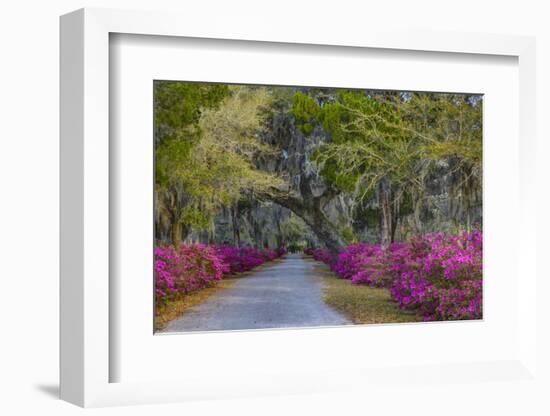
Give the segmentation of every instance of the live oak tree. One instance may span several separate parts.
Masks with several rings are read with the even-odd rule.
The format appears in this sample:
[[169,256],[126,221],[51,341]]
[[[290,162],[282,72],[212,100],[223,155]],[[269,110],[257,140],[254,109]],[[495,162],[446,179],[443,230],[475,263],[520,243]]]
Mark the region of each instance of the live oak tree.
[[379,230],[377,240],[387,247],[396,237],[403,238],[403,224],[412,222],[415,235],[439,228],[435,223],[453,221],[457,227],[471,228],[479,215],[482,175],[482,142],[481,97],[473,95],[390,92],[283,87],[253,87],[173,82],[155,82],[155,99],[156,237],[179,245],[182,240],[198,238],[205,242],[222,238],[215,228],[224,227],[222,242],[227,238],[227,223],[231,227],[233,244],[266,245],[271,234],[278,245],[287,242],[301,244],[300,233],[309,241],[313,239],[335,251],[344,245],[364,240],[366,229],[373,237],[373,230]]
[[192,164],[193,149],[200,139],[201,133],[198,123],[203,109],[217,106],[228,93],[228,86],[164,81],[155,81],[154,86],[155,165],[155,223],[156,239],[168,235],[174,245],[179,246],[181,238],[189,232],[189,224],[204,222],[204,218],[194,210],[190,209],[191,202],[187,184],[184,179],[175,173],[174,169]]
[[157,145],[156,158],[156,196],[158,223],[167,223],[171,231],[171,241],[176,247],[192,231],[213,230],[215,214],[224,206],[234,208],[244,193],[263,190],[278,185],[278,180],[274,175],[255,169],[252,161],[260,154],[269,154],[271,148],[255,139],[261,123],[261,108],[269,104],[269,94],[266,89],[234,88],[185,84],[168,83],[160,85],[157,94],[156,122],[159,129],[165,133]]
[[295,94],[294,111],[305,134],[309,133],[315,123],[321,124],[331,135],[331,140],[323,144],[315,155],[321,173],[328,182],[344,192],[352,193],[359,203],[374,198],[381,212],[381,243],[387,247],[393,240],[403,201],[411,201],[418,233],[422,231],[420,216],[426,196],[427,182],[443,163],[450,167],[451,191],[458,195],[467,217],[467,228],[471,227],[471,205],[480,189],[481,173],[481,114],[479,101],[469,96],[445,94],[368,92],[362,91],[343,91],[336,94],[331,102],[321,105],[311,97],[303,94]]

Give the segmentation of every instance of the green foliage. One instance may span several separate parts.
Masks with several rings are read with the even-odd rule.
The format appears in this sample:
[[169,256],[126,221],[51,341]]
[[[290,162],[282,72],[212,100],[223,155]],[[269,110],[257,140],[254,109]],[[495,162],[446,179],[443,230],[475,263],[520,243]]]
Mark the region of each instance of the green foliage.
[[155,126],[157,130],[156,139],[162,142],[164,139],[177,137],[191,139],[198,133],[196,129],[202,110],[206,108],[215,107],[228,95],[229,89],[227,85],[220,85],[196,83],[188,83],[173,81],[154,81],[154,90]]
[[323,173],[329,175],[332,183],[347,191],[353,186],[362,193],[361,198],[371,192],[382,178],[391,178],[392,182],[406,181],[409,177],[410,159],[414,157],[413,146],[414,139],[408,135],[400,128],[395,106],[392,100],[370,95],[360,91],[347,91],[339,94],[338,101],[323,107],[323,118],[324,126],[331,134],[333,141],[322,148],[317,159],[321,166]]
[[170,173],[175,167],[183,165],[190,158],[192,147],[200,140],[200,130],[198,124],[202,110],[211,107],[216,107],[230,91],[226,85],[216,85],[192,83],[185,83],[173,81],[154,81],[154,104],[156,151],[155,167],[156,171],[156,182],[162,186],[168,186],[170,181]]
[[346,91],[340,93],[336,102],[325,105],[319,118],[323,123],[324,128],[331,134],[332,141],[324,145],[314,157],[326,179],[346,192],[353,186],[361,199],[369,195],[383,179],[390,182],[392,187],[398,189],[425,188],[423,180],[434,166],[429,163],[452,157],[459,158],[472,164],[481,164],[481,112],[478,106],[471,105],[461,96],[439,94],[411,93],[408,99],[398,93],[368,93],[361,91]]
[[399,212],[401,216],[405,216],[410,214],[414,212],[413,201],[414,199],[410,192],[404,192],[402,196],[402,198],[400,202],[400,212]]
[[196,230],[207,230],[210,225],[211,219],[205,212],[196,207],[185,207],[182,213],[181,222],[184,224],[192,227]]
[[341,174],[340,167],[336,160],[332,158],[326,158],[324,153],[318,149],[312,156],[312,161],[317,163],[320,173],[328,184],[334,186],[344,192],[353,193],[358,179],[358,174],[355,172],[346,172],[345,174]]
[[232,206],[238,203],[243,193],[259,191],[278,184],[277,177],[254,169],[254,159],[261,154],[268,154],[272,149],[257,140],[257,133],[262,125],[262,109],[270,104],[270,95],[265,88],[232,87],[203,84],[173,83],[157,84],[156,115],[157,134],[161,136],[156,145],[156,192],[169,197],[157,196],[157,211],[169,218],[162,222],[180,223],[195,230],[204,230],[211,226],[213,218],[221,206]]
[[176,138],[167,139],[160,145],[157,148],[155,156],[155,179],[158,185],[166,187],[169,186],[171,177],[171,171],[178,166],[187,162],[190,157],[193,143],[187,140],[183,140]]
[[318,118],[321,113],[321,108],[313,98],[301,92],[296,92],[293,97],[291,112],[294,116],[296,121],[296,126],[301,130],[304,135],[309,136],[313,131]]
[[302,219],[293,214],[292,214],[281,223],[281,235],[283,239],[287,245],[290,250],[291,245],[294,252],[298,247],[302,248],[307,246],[307,242],[306,237],[309,235],[310,231],[309,227],[306,225]]
[[348,226],[343,228],[341,233],[342,237],[346,243],[347,244],[355,244],[359,242],[357,235],[356,235],[351,227]]
[[[312,158],[325,181],[342,192],[353,194],[360,207],[364,201],[372,200],[381,209],[383,201],[387,201],[382,218],[386,225],[383,239],[387,244],[398,217],[414,213],[418,231],[421,217],[426,203],[428,183],[444,173],[450,186],[450,198],[462,207],[458,212],[465,212],[468,218],[466,228],[471,228],[471,210],[481,191],[482,133],[482,103],[480,98],[454,94],[404,93],[392,92],[353,91],[346,90],[335,93],[334,98],[319,108],[313,117],[330,135],[330,140],[322,144],[315,152]],[[299,100],[302,120],[314,111],[308,111],[307,99],[299,95]]]

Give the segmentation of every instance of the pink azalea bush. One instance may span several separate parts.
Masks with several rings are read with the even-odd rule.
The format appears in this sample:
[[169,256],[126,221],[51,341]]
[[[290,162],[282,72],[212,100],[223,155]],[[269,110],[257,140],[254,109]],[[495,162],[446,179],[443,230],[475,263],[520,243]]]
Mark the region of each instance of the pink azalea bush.
[[396,253],[397,260],[400,261],[399,272],[390,290],[393,298],[397,300],[402,308],[416,309],[428,320],[480,319],[482,315],[482,234],[478,231],[470,233],[454,236],[435,234],[420,238],[413,239],[407,247]]
[[229,267],[217,254],[214,247],[209,246],[202,244],[194,244],[192,245],[183,245],[177,250],[172,246],[156,247],[154,251],[155,257],[155,288],[157,301],[166,301],[172,299],[177,293],[188,293],[211,285],[215,282],[221,280],[224,274],[229,272]]
[[286,250],[282,248],[275,250],[267,249],[261,250],[250,247],[219,246],[200,244],[182,245],[177,251],[172,245],[157,246],[154,251],[155,260],[154,265],[156,302],[157,306],[175,298],[177,295],[189,293],[212,285],[226,275],[239,273],[250,270],[266,262],[271,261],[285,254]]
[[331,266],[333,265],[336,259],[336,255],[329,250],[323,249],[313,249],[312,254],[313,258],[318,261],[321,261]]
[[457,235],[432,234],[414,238],[406,242],[395,243],[385,250],[379,245],[360,244],[348,246],[336,256],[325,250],[318,249],[313,252],[314,259],[326,262],[340,278],[349,279],[354,284],[364,284],[374,287],[384,287],[389,289],[392,296],[403,309],[415,310],[423,316],[425,320],[445,320],[478,319],[482,318],[482,233],[478,231]]
[[250,247],[239,247],[224,245],[216,247],[216,252],[224,262],[229,266],[229,270],[231,274],[246,272],[262,264],[266,261],[272,260],[276,257],[275,253],[271,250],[260,251],[260,250]]

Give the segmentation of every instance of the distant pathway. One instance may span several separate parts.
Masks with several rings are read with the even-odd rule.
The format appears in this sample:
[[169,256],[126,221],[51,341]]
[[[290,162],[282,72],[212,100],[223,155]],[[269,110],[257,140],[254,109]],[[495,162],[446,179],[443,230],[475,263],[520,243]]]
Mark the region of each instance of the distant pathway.
[[189,309],[179,318],[169,323],[162,332],[174,332],[271,328],[329,326],[353,323],[347,318],[324,303],[322,296],[323,279],[314,272],[314,262],[303,259],[301,255],[288,255],[282,260],[261,266],[240,279],[230,288],[215,293],[204,302]]

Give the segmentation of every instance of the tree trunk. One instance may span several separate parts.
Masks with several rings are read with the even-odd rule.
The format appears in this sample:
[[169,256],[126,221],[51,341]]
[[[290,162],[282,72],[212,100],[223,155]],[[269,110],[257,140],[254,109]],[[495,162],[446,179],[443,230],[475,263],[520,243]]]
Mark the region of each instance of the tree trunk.
[[317,236],[324,244],[327,248],[333,251],[337,251],[345,245],[335,226],[331,223],[322,211],[318,210],[314,210],[309,214],[302,215],[302,218],[306,224],[310,226],[310,227]]
[[394,200],[392,204],[390,204],[390,207],[392,207],[392,217],[391,238],[391,243],[395,242],[396,231],[398,227],[400,217],[400,213],[401,201],[402,194],[399,194],[399,197],[394,198]]
[[289,192],[280,191],[275,188],[264,194],[258,196],[259,198],[271,201],[290,210],[299,217],[308,225],[322,243],[329,249],[333,251],[337,251],[344,246],[344,242],[337,229],[326,216],[322,210],[321,198],[311,198],[305,201],[301,198]]
[[471,193],[468,189],[465,193],[464,191],[465,197],[465,202],[466,224],[466,230],[467,232],[471,232],[472,228],[472,197]]
[[199,242],[202,244],[208,244],[209,240],[209,234],[208,230],[203,230],[199,232]]
[[263,234],[261,229],[255,224],[254,230],[255,242],[256,248],[257,248],[261,249],[263,244]]
[[233,234],[233,241],[235,246],[240,247],[240,231],[238,214],[238,210],[236,207],[231,209],[232,222]]
[[388,248],[392,242],[393,220],[391,201],[391,191],[388,184],[386,180],[385,180],[380,183],[379,192],[379,203],[381,208],[382,214],[382,239],[381,243],[384,248]]
[[399,221],[399,217],[397,215],[393,217],[392,224],[391,234],[391,238],[390,242],[393,243],[395,240],[396,231],[398,226]]
[[250,209],[248,212],[247,219],[249,224],[252,229],[253,239],[254,237],[254,243],[256,248],[260,249],[262,248],[263,240],[263,231],[261,226],[258,221],[256,221],[254,214],[255,213],[254,209]]
[[277,247],[283,247],[284,243],[283,241],[283,237],[281,227],[280,211],[278,211],[274,219],[276,231],[275,238],[275,240]]
[[413,200],[414,212],[414,221],[416,232],[417,234],[421,235],[422,233],[423,226],[422,225],[421,217],[422,203],[420,199],[420,198]]
[[172,223],[171,228],[171,238],[174,248],[179,249],[181,242],[182,234],[182,230],[181,223],[176,221],[177,222]]

